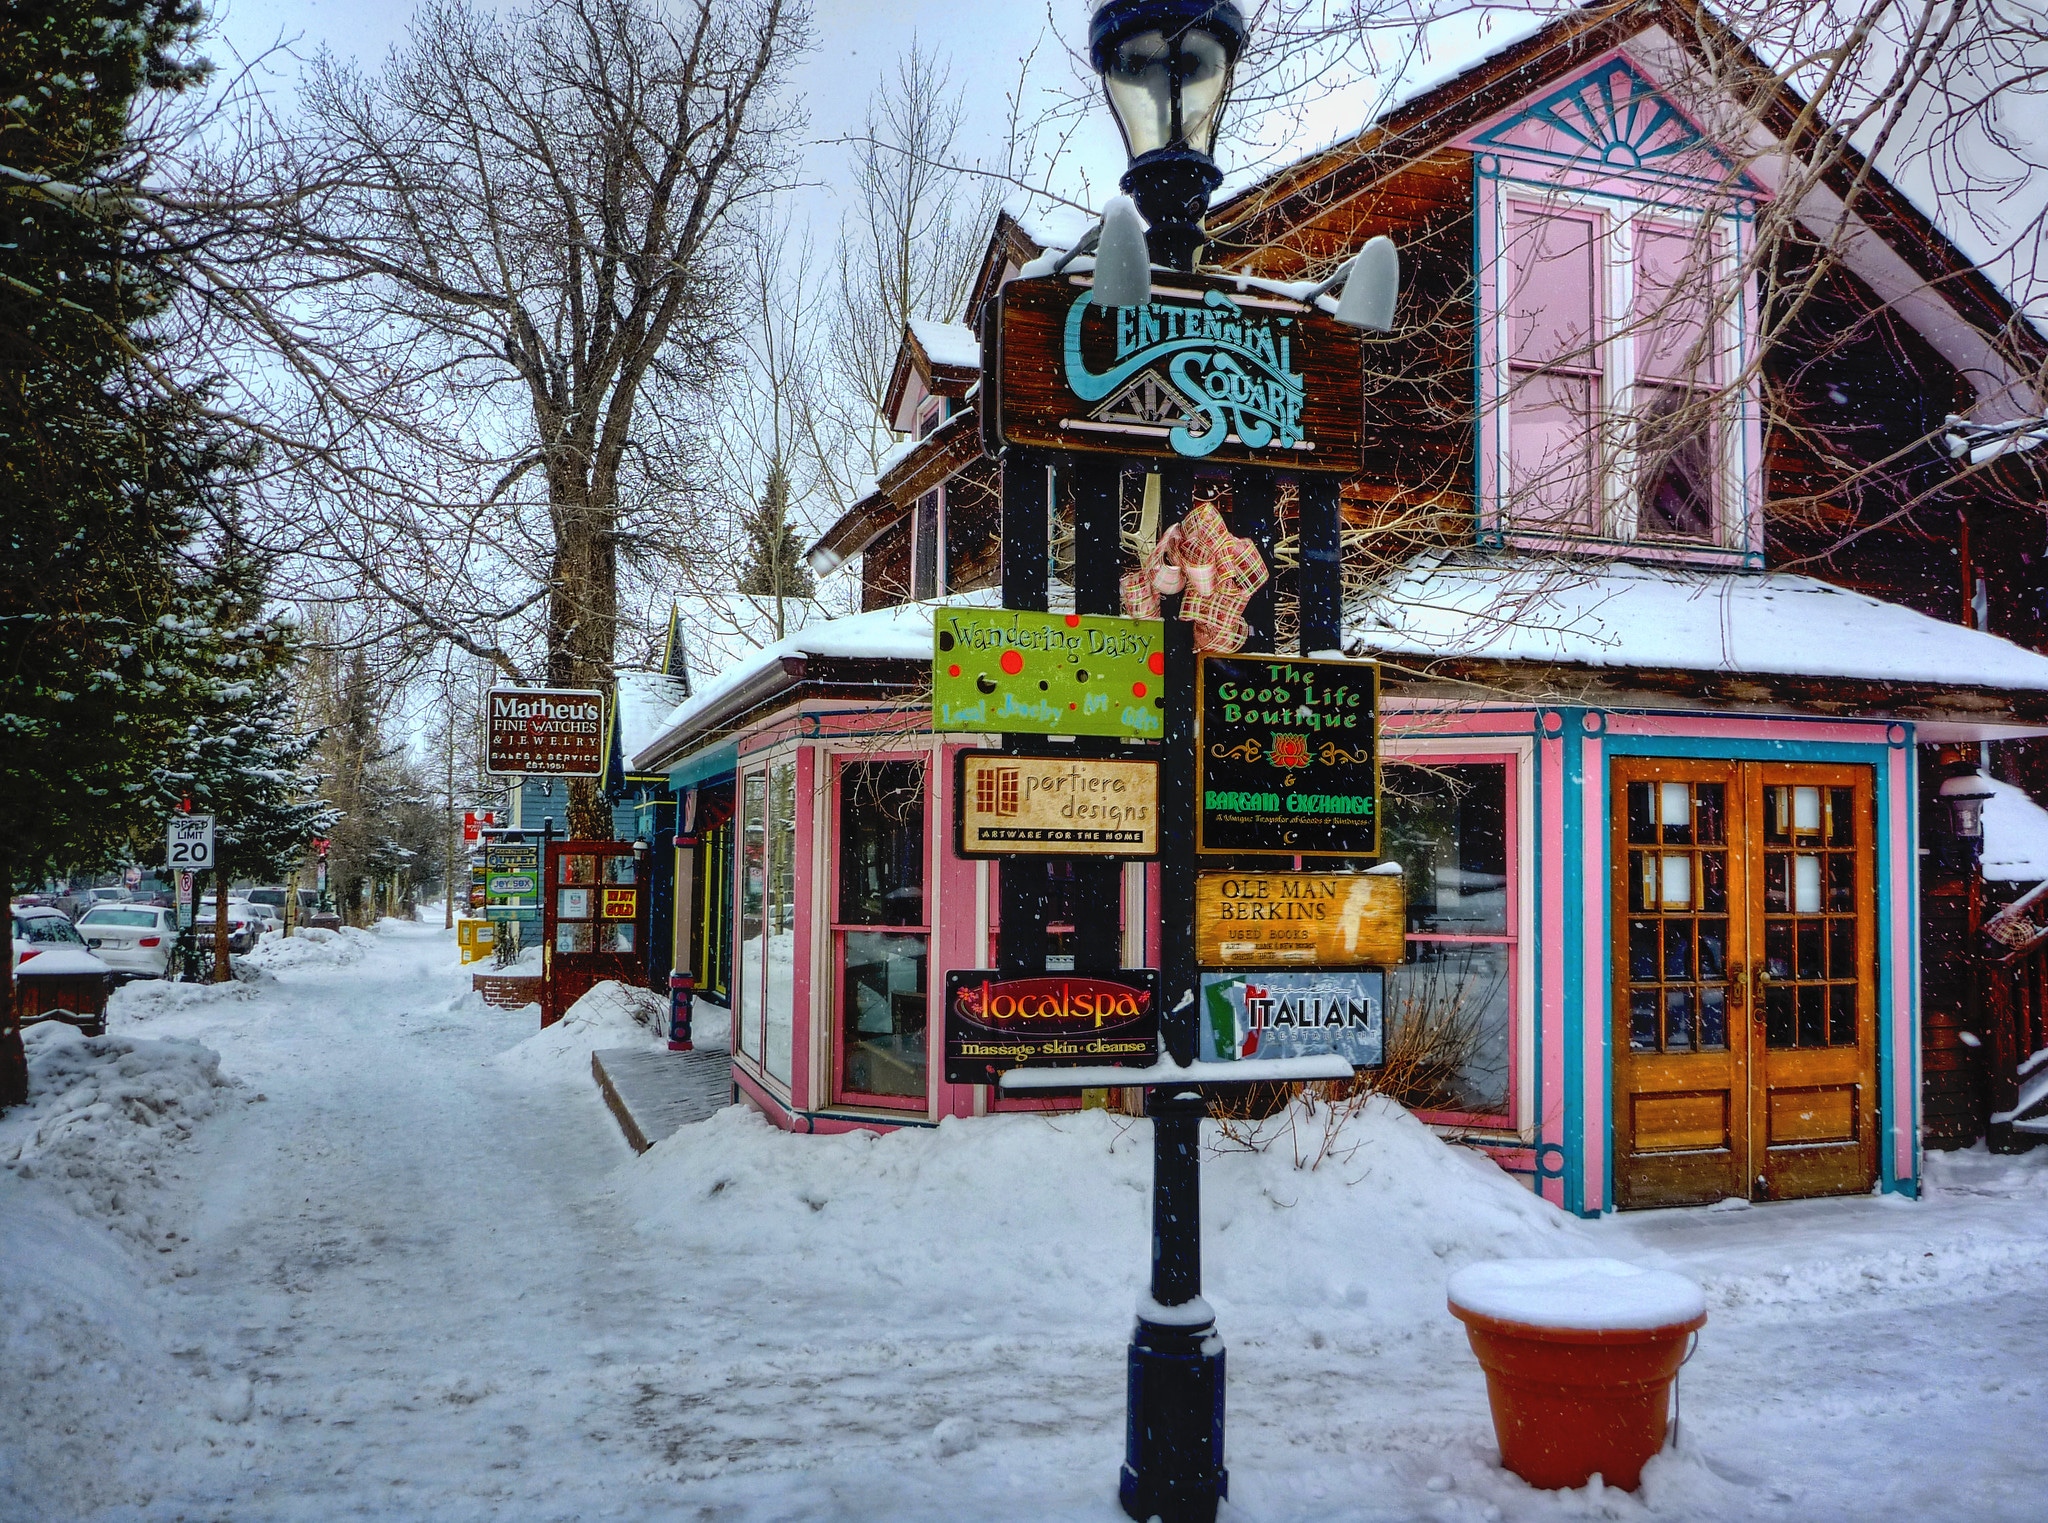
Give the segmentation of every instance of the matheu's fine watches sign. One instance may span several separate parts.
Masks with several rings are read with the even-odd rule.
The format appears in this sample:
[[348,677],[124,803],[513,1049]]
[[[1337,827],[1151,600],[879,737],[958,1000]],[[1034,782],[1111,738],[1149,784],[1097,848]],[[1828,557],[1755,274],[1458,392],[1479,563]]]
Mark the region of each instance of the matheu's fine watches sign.
[[1148,1067],[1156,1061],[1158,1049],[1158,973],[1153,970],[1127,970],[1096,974],[1055,974],[1005,979],[992,970],[958,970],[947,973],[944,1035],[946,1080],[950,1083],[995,1083],[1005,1071],[1023,1067]]
[[1234,277],[1157,275],[1148,303],[1110,309],[1092,302],[1090,277],[1075,275],[1009,281],[1002,289],[983,375],[999,383],[989,404],[990,442],[1316,471],[1356,471],[1362,462],[1362,355],[1359,332],[1289,297]]
[[1197,680],[1197,851],[1213,853],[1263,853],[1311,856],[1377,856],[1379,852],[1379,759],[1377,717],[1377,665],[1371,662],[1212,655],[1200,658]]
[[956,793],[957,851],[963,857],[1042,855],[1154,856],[1158,848],[1158,763],[1148,760],[1132,761],[1066,756],[1029,756],[973,751],[959,753]]
[[604,697],[597,691],[529,689],[491,689],[486,697],[487,772],[504,775],[597,776],[603,771]]

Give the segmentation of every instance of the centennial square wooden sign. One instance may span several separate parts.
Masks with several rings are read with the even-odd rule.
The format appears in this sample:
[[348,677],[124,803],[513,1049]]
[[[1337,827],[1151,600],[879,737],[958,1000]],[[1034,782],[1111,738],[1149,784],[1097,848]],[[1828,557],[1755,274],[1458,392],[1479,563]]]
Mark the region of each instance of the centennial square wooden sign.
[[963,857],[1026,855],[1152,857],[1158,850],[1158,763],[1154,761],[970,751],[958,755],[955,800],[958,854]]
[[1378,664],[1364,661],[1314,660],[1248,654],[1200,657],[1196,682],[1196,850],[1205,853],[1255,853],[1314,857],[1379,855]]
[[984,342],[984,376],[994,395],[984,403],[984,438],[992,453],[1005,444],[1223,464],[1255,464],[1284,470],[1356,472],[1363,462],[1363,354],[1359,332],[1291,298],[1234,277],[1156,272],[1148,304],[1110,309],[1091,302],[1091,276],[1075,274],[1012,280],[1002,287]]

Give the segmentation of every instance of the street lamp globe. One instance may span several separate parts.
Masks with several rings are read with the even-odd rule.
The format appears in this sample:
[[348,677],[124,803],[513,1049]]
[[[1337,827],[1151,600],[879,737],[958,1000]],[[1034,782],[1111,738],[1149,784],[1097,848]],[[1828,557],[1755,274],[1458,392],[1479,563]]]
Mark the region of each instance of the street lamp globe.
[[1090,52],[1132,162],[1120,182],[1151,226],[1150,243],[1154,259],[1175,268],[1190,269],[1203,240],[1201,218],[1222,177],[1211,157],[1217,128],[1247,28],[1234,0],[1101,0],[1090,23]]

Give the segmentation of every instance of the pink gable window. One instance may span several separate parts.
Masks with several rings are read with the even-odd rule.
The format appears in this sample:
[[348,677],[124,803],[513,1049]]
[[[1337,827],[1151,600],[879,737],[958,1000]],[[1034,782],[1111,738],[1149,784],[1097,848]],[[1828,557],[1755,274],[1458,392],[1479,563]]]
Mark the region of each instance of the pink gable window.
[[1756,207],[1766,192],[1738,170],[1633,59],[1616,50],[1458,139],[1473,154],[1479,327],[1478,543],[1579,547],[1715,563],[1761,564],[1761,423],[1755,388],[1739,384],[1754,322],[1746,285],[1737,285]]
[[1515,524],[1582,531],[1593,529],[1597,456],[1594,423],[1602,390],[1595,252],[1598,228],[1594,219],[1511,205],[1506,266],[1511,281],[1502,307],[1510,346],[1508,517]]
[[1715,539],[1717,527],[1717,430],[1710,410],[1718,372],[1716,349],[1710,341],[1706,284],[1715,263],[1713,250],[1693,228],[1651,221],[1635,230],[1635,263],[1636,447],[1637,534],[1641,537]]

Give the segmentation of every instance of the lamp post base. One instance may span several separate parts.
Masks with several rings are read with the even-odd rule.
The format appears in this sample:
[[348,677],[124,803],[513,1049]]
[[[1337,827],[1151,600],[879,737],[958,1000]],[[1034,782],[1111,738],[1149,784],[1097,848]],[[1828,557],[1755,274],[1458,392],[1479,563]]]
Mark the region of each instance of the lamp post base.
[[1223,1463],[1225,1407],[1225,1351],[1212,1320],[1196,1326],[1154,1324],[1140,1317],[1129,1345],[1126,1460],[1121,1470],[1119,1497],[1124,1513],[1140,1523],[1214,1523],[1220,1500],[1228,1494],[1228,1475]]

